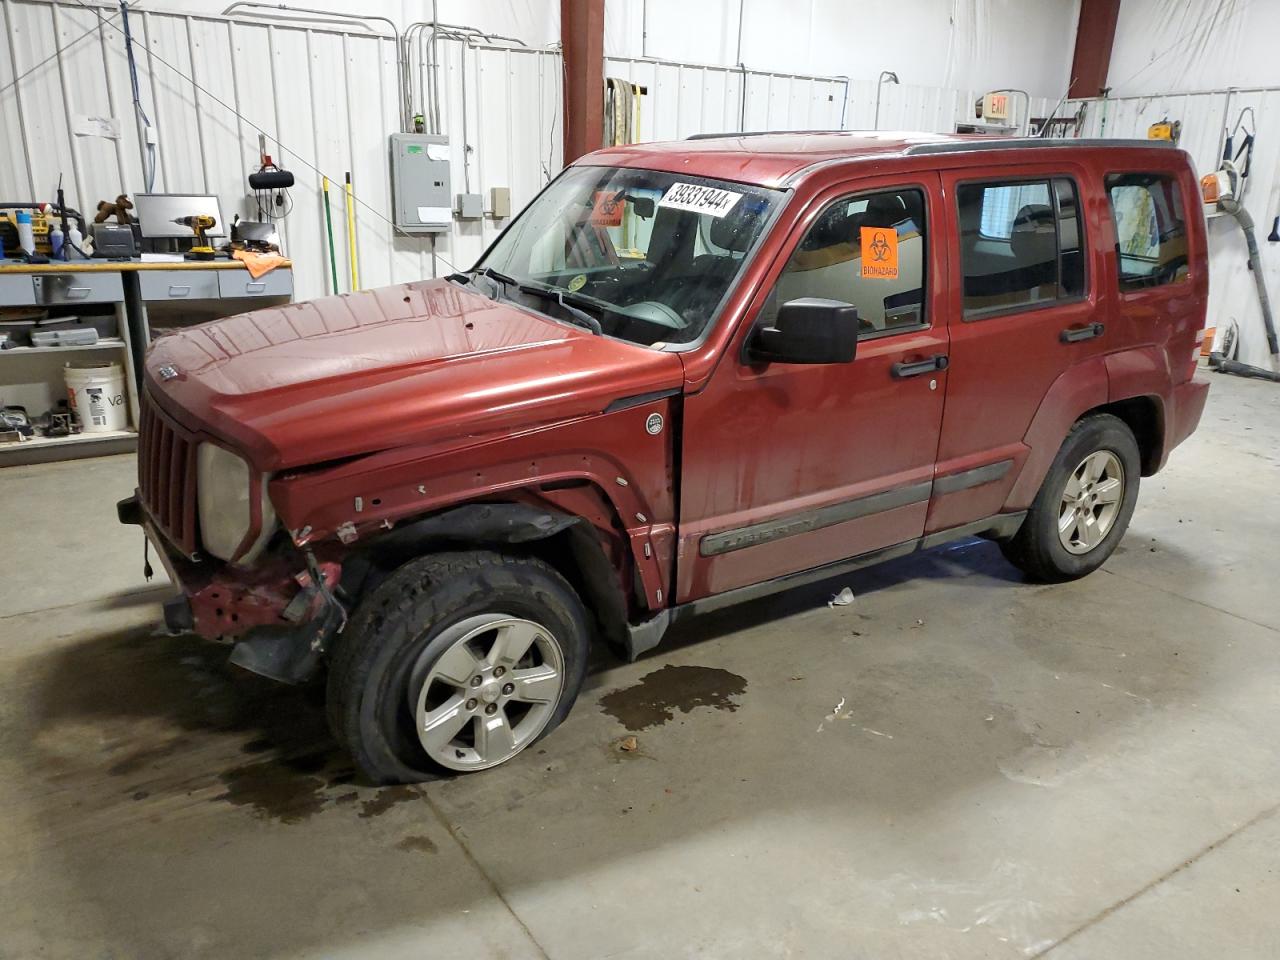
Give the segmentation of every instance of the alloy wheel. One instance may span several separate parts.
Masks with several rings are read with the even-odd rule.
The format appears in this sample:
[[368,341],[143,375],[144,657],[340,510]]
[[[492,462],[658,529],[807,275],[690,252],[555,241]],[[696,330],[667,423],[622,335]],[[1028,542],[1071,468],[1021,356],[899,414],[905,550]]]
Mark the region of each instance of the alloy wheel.
[[425,653],[411,674],[409,697],[419,741],[430,758],[444,767],[459,771],[488,769],[511,758],[536,739],[552,717],[564,684],[564,654],[558,641],[544,626],[532,621],[503,614],[484,614],[455,623],[442,634],[449,646],[431,664],[424,663]]
[[1061,500],[1058,522],[1058,533],[1061,544],[1070,553],[1080,555],[1090,552],[1102,542],[1113,527],[1123,502],[1125,477],[1123,467],[1117,455],[1109,450],[1098,450],[1085,457],[1068,478]]

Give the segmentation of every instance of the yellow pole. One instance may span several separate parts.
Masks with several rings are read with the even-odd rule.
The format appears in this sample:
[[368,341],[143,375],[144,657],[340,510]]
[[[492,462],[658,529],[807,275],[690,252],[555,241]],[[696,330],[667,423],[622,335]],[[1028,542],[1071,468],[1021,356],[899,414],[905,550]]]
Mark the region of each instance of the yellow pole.
[[360,289],[356,243],[354,202],[351,173],[347,171],[345,178],[345,195],[348,231],[348,246],[350,263],[352,291]]

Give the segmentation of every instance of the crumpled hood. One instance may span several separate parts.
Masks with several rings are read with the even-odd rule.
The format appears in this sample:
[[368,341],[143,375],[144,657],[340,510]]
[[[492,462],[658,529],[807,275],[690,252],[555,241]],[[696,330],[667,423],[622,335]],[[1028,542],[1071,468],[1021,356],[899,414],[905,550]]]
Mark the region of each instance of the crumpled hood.
[[259,470],[272,471],[413,444],[425,444],[532,426],[598,412],[617,398],[679,387],[684,371],[679,357],[594,335],[443,281],[423,281],[264,309],[195,326],[157,340],[144,361],[147,388],[168,413],[191,429],[216,435],[248,455]]

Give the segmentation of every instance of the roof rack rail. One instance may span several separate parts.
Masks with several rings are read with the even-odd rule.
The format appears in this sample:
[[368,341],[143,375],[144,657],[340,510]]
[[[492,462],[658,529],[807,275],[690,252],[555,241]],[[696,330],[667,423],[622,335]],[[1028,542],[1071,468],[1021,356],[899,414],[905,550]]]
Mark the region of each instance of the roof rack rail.
[[751,137],[792,134],[828,134],[851,133],[857,131],[824,129],[813,129],[811,130],[771,130],[749,131],[736,131],[709,133],[699,133],[688,136],[685,140],[696,140]]
[[1005,138],[993,137],[989,139],[981,139],[913,144],[905,148],[905,155],[925,155],[1000,150],[1032,149],[1046,147],[1148,147],[1171,148],[1175,146],[1171,141],[1128,138]]

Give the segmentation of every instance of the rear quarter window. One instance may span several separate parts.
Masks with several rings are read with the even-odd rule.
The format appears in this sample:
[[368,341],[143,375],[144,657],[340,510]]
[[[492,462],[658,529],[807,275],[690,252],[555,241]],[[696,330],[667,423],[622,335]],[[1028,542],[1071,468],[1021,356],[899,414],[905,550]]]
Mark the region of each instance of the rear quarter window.
[[1105,183],[1116,234],[1116,252],[1120,289],[1137,289],[1183,281],[1188,277],[1187,233],[1181,189],[1175,177],[1165,174],[1133,172],[1107,175]]

